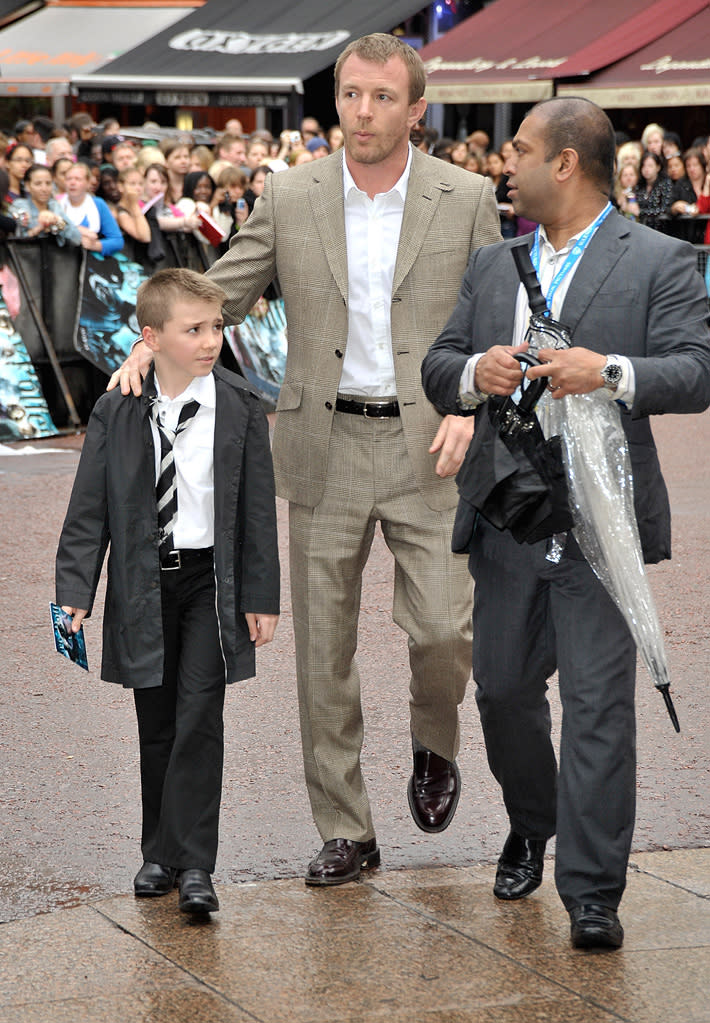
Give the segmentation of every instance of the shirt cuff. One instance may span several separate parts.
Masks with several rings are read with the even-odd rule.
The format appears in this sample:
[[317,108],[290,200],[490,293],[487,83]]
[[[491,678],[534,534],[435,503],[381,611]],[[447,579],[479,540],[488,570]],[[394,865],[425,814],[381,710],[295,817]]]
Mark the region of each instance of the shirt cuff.
[[459,406],[464,409],[473,409],[487,400],[488,395],[476,388],[475,383],[475,373],[478,362],[484,353],[478,353],[469,358],[462,373],[459,384],[459,391],[457,399]]
[[628,409],[632,408],[635,397],[635,374],[631,360],[625,356],[615,355],[614,357],[621,369],[622,373],[620,380],[615,391],[613,392],[607,390],[610,400],[618,402]]

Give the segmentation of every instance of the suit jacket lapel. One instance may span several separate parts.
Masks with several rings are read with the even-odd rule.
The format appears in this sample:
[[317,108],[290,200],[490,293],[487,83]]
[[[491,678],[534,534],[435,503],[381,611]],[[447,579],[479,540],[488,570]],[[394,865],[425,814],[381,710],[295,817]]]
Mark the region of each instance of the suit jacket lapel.
[[612,272],[628,244],[629,227],[624,218],[612,211],[598,228],[580,262],[568,289],[560,314],[560,319],[571,331],[574,337],[574,330],[603,283]]
[[453,185],[446,180],[446,163],[441,163],[441,174],[436,166],[437,177],[432,175],[430,162],[423,159],[418,150],[414,148],[400,235],[399,245],[393,280],[393,294],[395,294],[412,267],[428,234],[432,221],[435,217],[442,191],[452,191]]
[[317,161],[313,171],[313,182],[309,189],[309,195],[313,220],[321,240],[322,248],[334,278],[343,298],[347,303],[348,293],[347,250],[343,203],[342,150],[333,156]]

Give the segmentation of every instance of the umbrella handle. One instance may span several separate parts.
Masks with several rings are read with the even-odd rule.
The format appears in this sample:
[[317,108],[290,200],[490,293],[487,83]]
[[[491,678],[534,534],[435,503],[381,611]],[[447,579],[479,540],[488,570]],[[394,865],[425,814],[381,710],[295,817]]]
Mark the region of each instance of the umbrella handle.
[[[524,371],[523,380],[526,382],[524,387],[521,383],[521,397],[517,404],[520,411],[527,412],[532,411],[547,387],[548,377],[544,376],[533,380],[528,380]],[[525,363],[529,366],[538,366],[543,364],[535,356],[528,352],[521,352],[514,356],[521,364]]]

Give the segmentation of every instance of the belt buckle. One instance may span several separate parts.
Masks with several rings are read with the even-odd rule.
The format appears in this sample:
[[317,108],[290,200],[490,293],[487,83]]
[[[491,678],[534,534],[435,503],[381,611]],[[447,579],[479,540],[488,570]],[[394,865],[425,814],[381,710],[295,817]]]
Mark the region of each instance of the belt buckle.
[[385,418],[387,417],[383,415],[373,414],[367,411],[369,407],[380,408],[385,408],[391,403],[369,403],[365,402],[364,405],[363,414],[365,418],[371,418],[376,419]]
[[181,569],[181,555],[179,550],[171,550],[167,555],[164,561],[161,562],[161,571],[172,571]]

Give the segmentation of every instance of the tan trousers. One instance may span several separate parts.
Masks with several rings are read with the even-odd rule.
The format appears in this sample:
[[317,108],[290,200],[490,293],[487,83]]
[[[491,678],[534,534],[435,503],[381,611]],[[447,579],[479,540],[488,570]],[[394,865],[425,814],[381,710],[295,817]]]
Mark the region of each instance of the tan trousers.
[[316,508],[290,504],[290,569],[305,776],[315,822],[324,841],[339,837],[364,842],[375,835],[360,759],[363,733],[359,675],[355,661],[363,568],[369,555],[377,520],[395,560],[393,619],[409,636],[411,731],[426,746],[447,760],[455,759],[459,744],[458,705],[462,702],[471,670],[472,583],[465,558],[449,551],[454,511],[438,512],[427,507],[416,486],[399,418],[376,420],[336,412],[329,450],[328,481],[323,499]]

